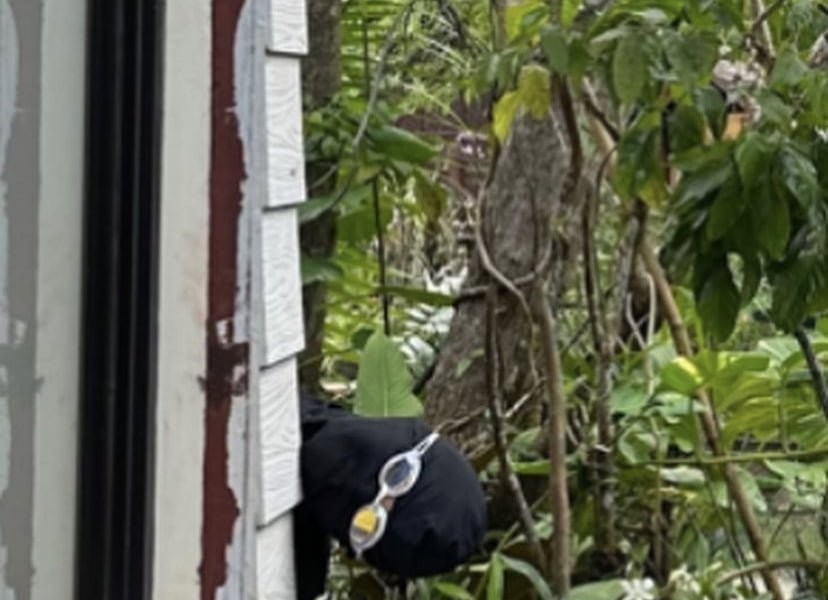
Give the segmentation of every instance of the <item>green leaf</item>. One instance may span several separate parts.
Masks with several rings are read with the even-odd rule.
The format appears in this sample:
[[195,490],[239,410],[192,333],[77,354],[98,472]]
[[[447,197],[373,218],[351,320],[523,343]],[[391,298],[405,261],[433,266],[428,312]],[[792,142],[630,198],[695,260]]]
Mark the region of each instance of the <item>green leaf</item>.
[[539,120],[545,118],[549,113],[551,97],[550,75],[547,69],[539,65],[533,64],[524,66],[519,73],[518,86],[518,92],[520,103],[533,118]]
[[769,172],[776,149],[775,145],[764,136],[754,131],[750,131],[744,137],[735,152],[735,157],[739,174],[746,189],[751,189],[755,186],[760,184],[759,179]]
[[[357,209],[340,216],[337,222],[337,236],[339,241],[354,243],[370,241],[376,236],[377,231],[375,214],[373,206],[367,204]],[[385,198],[380,201],[380,227],[385,231],[392,218],[392,210]]]
[[573,24],[574,20],[581,8],[582,3],[581,0],[563,0],[561,8],[561,22],[564,27],[568,27]]
[[401,286],[388,286],[378,288],[378,293],[385,292],[393,296],[400,297],[412,302],[434,306],[451,306],[454,302],[454,297],[449,295],[433,292],[420,288]]
[[419,400],[411,393],[412,379],[405,362],[405,358],[394,342],[384,335],[381,331],[377,331],[369,339],[363,351],[359,366],[356,397],[354,403],[354,412],[362,416],[373,417],[391,417],[418,416],[423,412]]
[[518,560],[504,555],[500,555],[501,560],[506,568],[523,576],[530,581],[541,600],[553,600],[553,595],[547,583],[534,566],[524,561]]
[[705,117],[714,136],[718,139],[720,138],[724,127],[725,121],[726,104],[721,94],[710,86],[694,89],[692,96],[695,104]]
[[378,128],[369,129],[366,135],[371,144],[373,150],[387,159],[416,164],[425,164],[437,155],[438,149],[415,134],[395,126],[386,125]]
[[710,77],[718,52],[718,40],[714,34],[691,30],[679,33],[675,32],[665,38],[665,52],[672,67],[681,82],[689,88],[706,82]]
[[527,26],[532,22],[536,22],[546,11],[545,3],[541,0],[520,0],[519,2],[508,4],[505,10],[504,17],[504,22],[508,41],[513,41],[522,34]]
[[433,585],[433,589],[438,592],[443,596],[455,600],[474,600],[474,596],[463,588],[453,583],[447,582],[438,582]]
[[779,154],[779,163],[781,171],[780,176],[783,184],[804,209],[810,208],[819,202],[821,193],[816,168],[809,158],[790,146],[785,146]]
[[662,385],[667,388],[685,395],[692,395],[703,383],[703,378],[701,373],[692,360],[686,357],[679,356],[662,368],[660,375]]
[[788,104],[779,95],[768,89],[762,89],[756,92],[756,100],[758,101],[761,111],[761,117],[762,121],[768,122],[778,127],[785,129],[789,128],[793,115],[793,108]]
[[302,256],[301,261],[301,271],[302,285],[305,286],[317,282],[327,282],[336,281],[342,278],[344,273],[341,267],[332,260],[326,258]]
[[447,191],[440,183],[433,181],[420,170],[415,170],[413,174],[414,178],[414,192],[417,202],[428,222],[437,222],[445,210],[447,203],[448,195]]
[[546,25],[541,32],[541,46],[550,67],[556,72],[562,75],[567,75],[569,67],[569,47],[567,38],[565,33],[559,26],[553,25]]
[[756,187],[754,201],[748,205],[753,225],[753,231],[760,245],[772,259],[781,260],[784,256],[791,230],[790,214],[787,200],[776,196],[771,185],[767,184]]
[[697,170],[684,176],[675,193],[675,200],[678,205],[682,205],[688,201],[701,199],[722,186],[731,176],[733,172],[733,164],[729,156],[723,157],[713,157]]
[[706,480],[704,472],[700,469],[694,467],[684,466],[669,468],[665,468],[660,471],[661,478],[666,482],[677,485],[689,487],[700,487],[705,484]]
[[752,474],[743,468],[736,466],[737,476],[744,490],[756,509],[761,512],[766,512],[768,508],[767,503],[755,478]]
[[680,103],[668,118],[670,148],[672,153],[679,153],[703,144],[705,136],[705,124],[703,115],[692,105]]
[[641,34],[630,34],[620,40],[616,46],[613,57],[612,74],[613,87],[620,102],[626,105],[631,105],[641,96],[647,79],[647,65],[642,48]]
[[648,127],[649,123],[642,123],[625,133],[620,140],[618,147],[618,165],[614,179],[616,191],[623,198],[631,198],[638,195],[652,181],[663,181],[662,173],[658,156],[658,146],[661,133],[657,127]]
[[808,67],[804,64],[793,47],[789,46],[781,51],[778,55],[771,73],[769,82],[772,87],[788,87],[797,85],[808,71]]
[[497,101],[493,109],[493,130],[497,138],[501,143],[505,143],[517,112],[520,105],[520,98],[517,92],[513,91],[505,94]]
[[371,186],[363,185],[354,188],[338,190],[324,196],[314,198],[302,203],[298,207],[298,211],[299,219],[302,224],[312,221],[328,210],[340,204],[345,205],[355,205],[361,203],[370,196],[371,190]]
[[504,597],[504,568],[500,553],[495,552],[491,557],[490,562],[487,587],[487,600],[502,600]]
[[708,240],[714,241],[724,236],[733,225],[737,223],[745,208],[745,203],[738,177],[730,177],[721,187],[711,207],[706,227],[706,235]]
[[741,296],[733,281],[731,273],[726,263],[710,272],[698,295],[698,311],[707,332],[712,335],[714,339],[720,342],[727,340],[733,331],[741,303]]
[[617,600],[624,592],[622,585],[622,580],[618,579],[580,585],[572,589],[566,600]]
[[548,476],[552,465],[548,459],[539,459],[541,460],[532,461],[514,462],[512,466],[515,473],[519,475],[534,476]]

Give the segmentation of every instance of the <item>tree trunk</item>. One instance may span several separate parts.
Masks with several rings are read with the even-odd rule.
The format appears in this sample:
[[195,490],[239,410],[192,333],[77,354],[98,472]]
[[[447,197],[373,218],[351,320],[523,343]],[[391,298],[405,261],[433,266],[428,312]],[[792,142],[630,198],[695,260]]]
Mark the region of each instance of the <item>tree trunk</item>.
[[[303,62],[303,88],[306,112],[319,109],[331,100],[340,89],[341,79],[341,0],[308,0],[309,34],[309,54]],[[303,388],[312,391],[318,390],[319,384],[326,313],[327,285],[323,282],[315,282],[303,288],[303,304],[306,341],[305,349],[300,355],[300,383]],[[302,225],[300,231],[300,242],[302,254],[309,257],[328,259],[333,256],[336,244],[336,213],[330,209],[312,221]],[[307,194],[309,198],[331,192],[336,184],[336,177],[326,177],[321,183],[317,184],[334,165],[326,163],[306,163],[308,182]]]
[[[533,288],[529,277],[550,251],[553,230],[563,212],[560,196],[569,165],[568,154],[554,114],[550,112],[547,118],[538,121],[527,116],[516,118],[509,137],[497,160],[491,180],[486,190],[482,219],[482,235],[494,266],[511,281],[524,279],[523,291],[529,297]],[[486,308],[485,295],[470,293],[457,309],[431,378],[426,387],[426,417],[434,424],[468,418],[486,405],[487,390],[486,385],[485,338]],[[502,397],[507,408],[531,387],[530,375],[531,329],[524,310],[513,294],[501,289],[497,322],[502,392]],[[488,276],[481,263],[479,253],[474,252],[465,287],[468,292],[487,284]],[[463,431],[454,435],[460,444],[476,437],[485,428],[483,420],[467,424]]]

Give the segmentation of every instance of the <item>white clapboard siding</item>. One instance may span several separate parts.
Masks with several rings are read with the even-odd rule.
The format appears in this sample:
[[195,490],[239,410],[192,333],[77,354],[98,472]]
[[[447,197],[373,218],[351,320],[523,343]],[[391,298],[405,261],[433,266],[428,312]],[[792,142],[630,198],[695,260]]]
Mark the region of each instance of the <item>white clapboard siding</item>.
[[258,592],[256,596],[258,600],[295,600],[296,596],[292,534],[292,517],[288,514],[266,527],[259,530],[257,534],[257,576]]
[[271,207],[300,203],[305,197],[305,187],[301,97],[300,64],[298,58],[286,56],[268,56],[266,66],[266,96],[268,163],[268,182],[267,205]]
[[275,52],[297,54],[305,54],[307,50],[307,21],[305,0],[270,0],[271,9],[270,14],[270,32],[269,49]]
[[299,431],[297,365],[293,358],[261,371],[259,383],[259,426],[261,462],[260,524],[265,526],[293,507],[300,500],[299,448],[301,439]]
[[297,216],[294,208],[263,213],[262,219],[262,258],[264,293],[264,365],[272,365],[301,350],[304,344],[304,332],[302,315],[301,287]]

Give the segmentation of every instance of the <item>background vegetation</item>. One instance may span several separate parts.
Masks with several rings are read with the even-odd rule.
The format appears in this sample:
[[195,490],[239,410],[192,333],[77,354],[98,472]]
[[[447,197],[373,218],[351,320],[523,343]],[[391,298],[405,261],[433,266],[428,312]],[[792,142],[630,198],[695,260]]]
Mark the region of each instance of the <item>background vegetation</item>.
[[333,597],[651,599],[828,598],[828,394],[824,373],[828,344],[828,6],[811,0],[588,0],[310,0],[312,53],[305,66],[306,141],[310,198],[302,209],[307,348],[301,365],[303,386],[330,394],[366,416],[423,414],[471,458],[491,500],[486,553],[446,576],[401,586],[339,555],[330,582]]

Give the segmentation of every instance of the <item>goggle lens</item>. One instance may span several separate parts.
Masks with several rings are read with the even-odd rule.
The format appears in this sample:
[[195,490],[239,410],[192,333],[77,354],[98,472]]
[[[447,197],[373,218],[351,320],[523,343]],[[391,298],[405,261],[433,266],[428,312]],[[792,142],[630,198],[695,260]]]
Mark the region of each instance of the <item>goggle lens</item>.
[[359,554],[364,550],[370,548],[377,542],[384,532],[387,514],[383,508],[376,504],[370,504],[362,507],[356,512],[352,520],[350,528],[349,535],[353,549]]
[[391,465],[385,472],[384,483],[389,489],[393,490],[405,486],[412,476],[415,470],[415,466],[411,462],[408,457],[404,457]]

